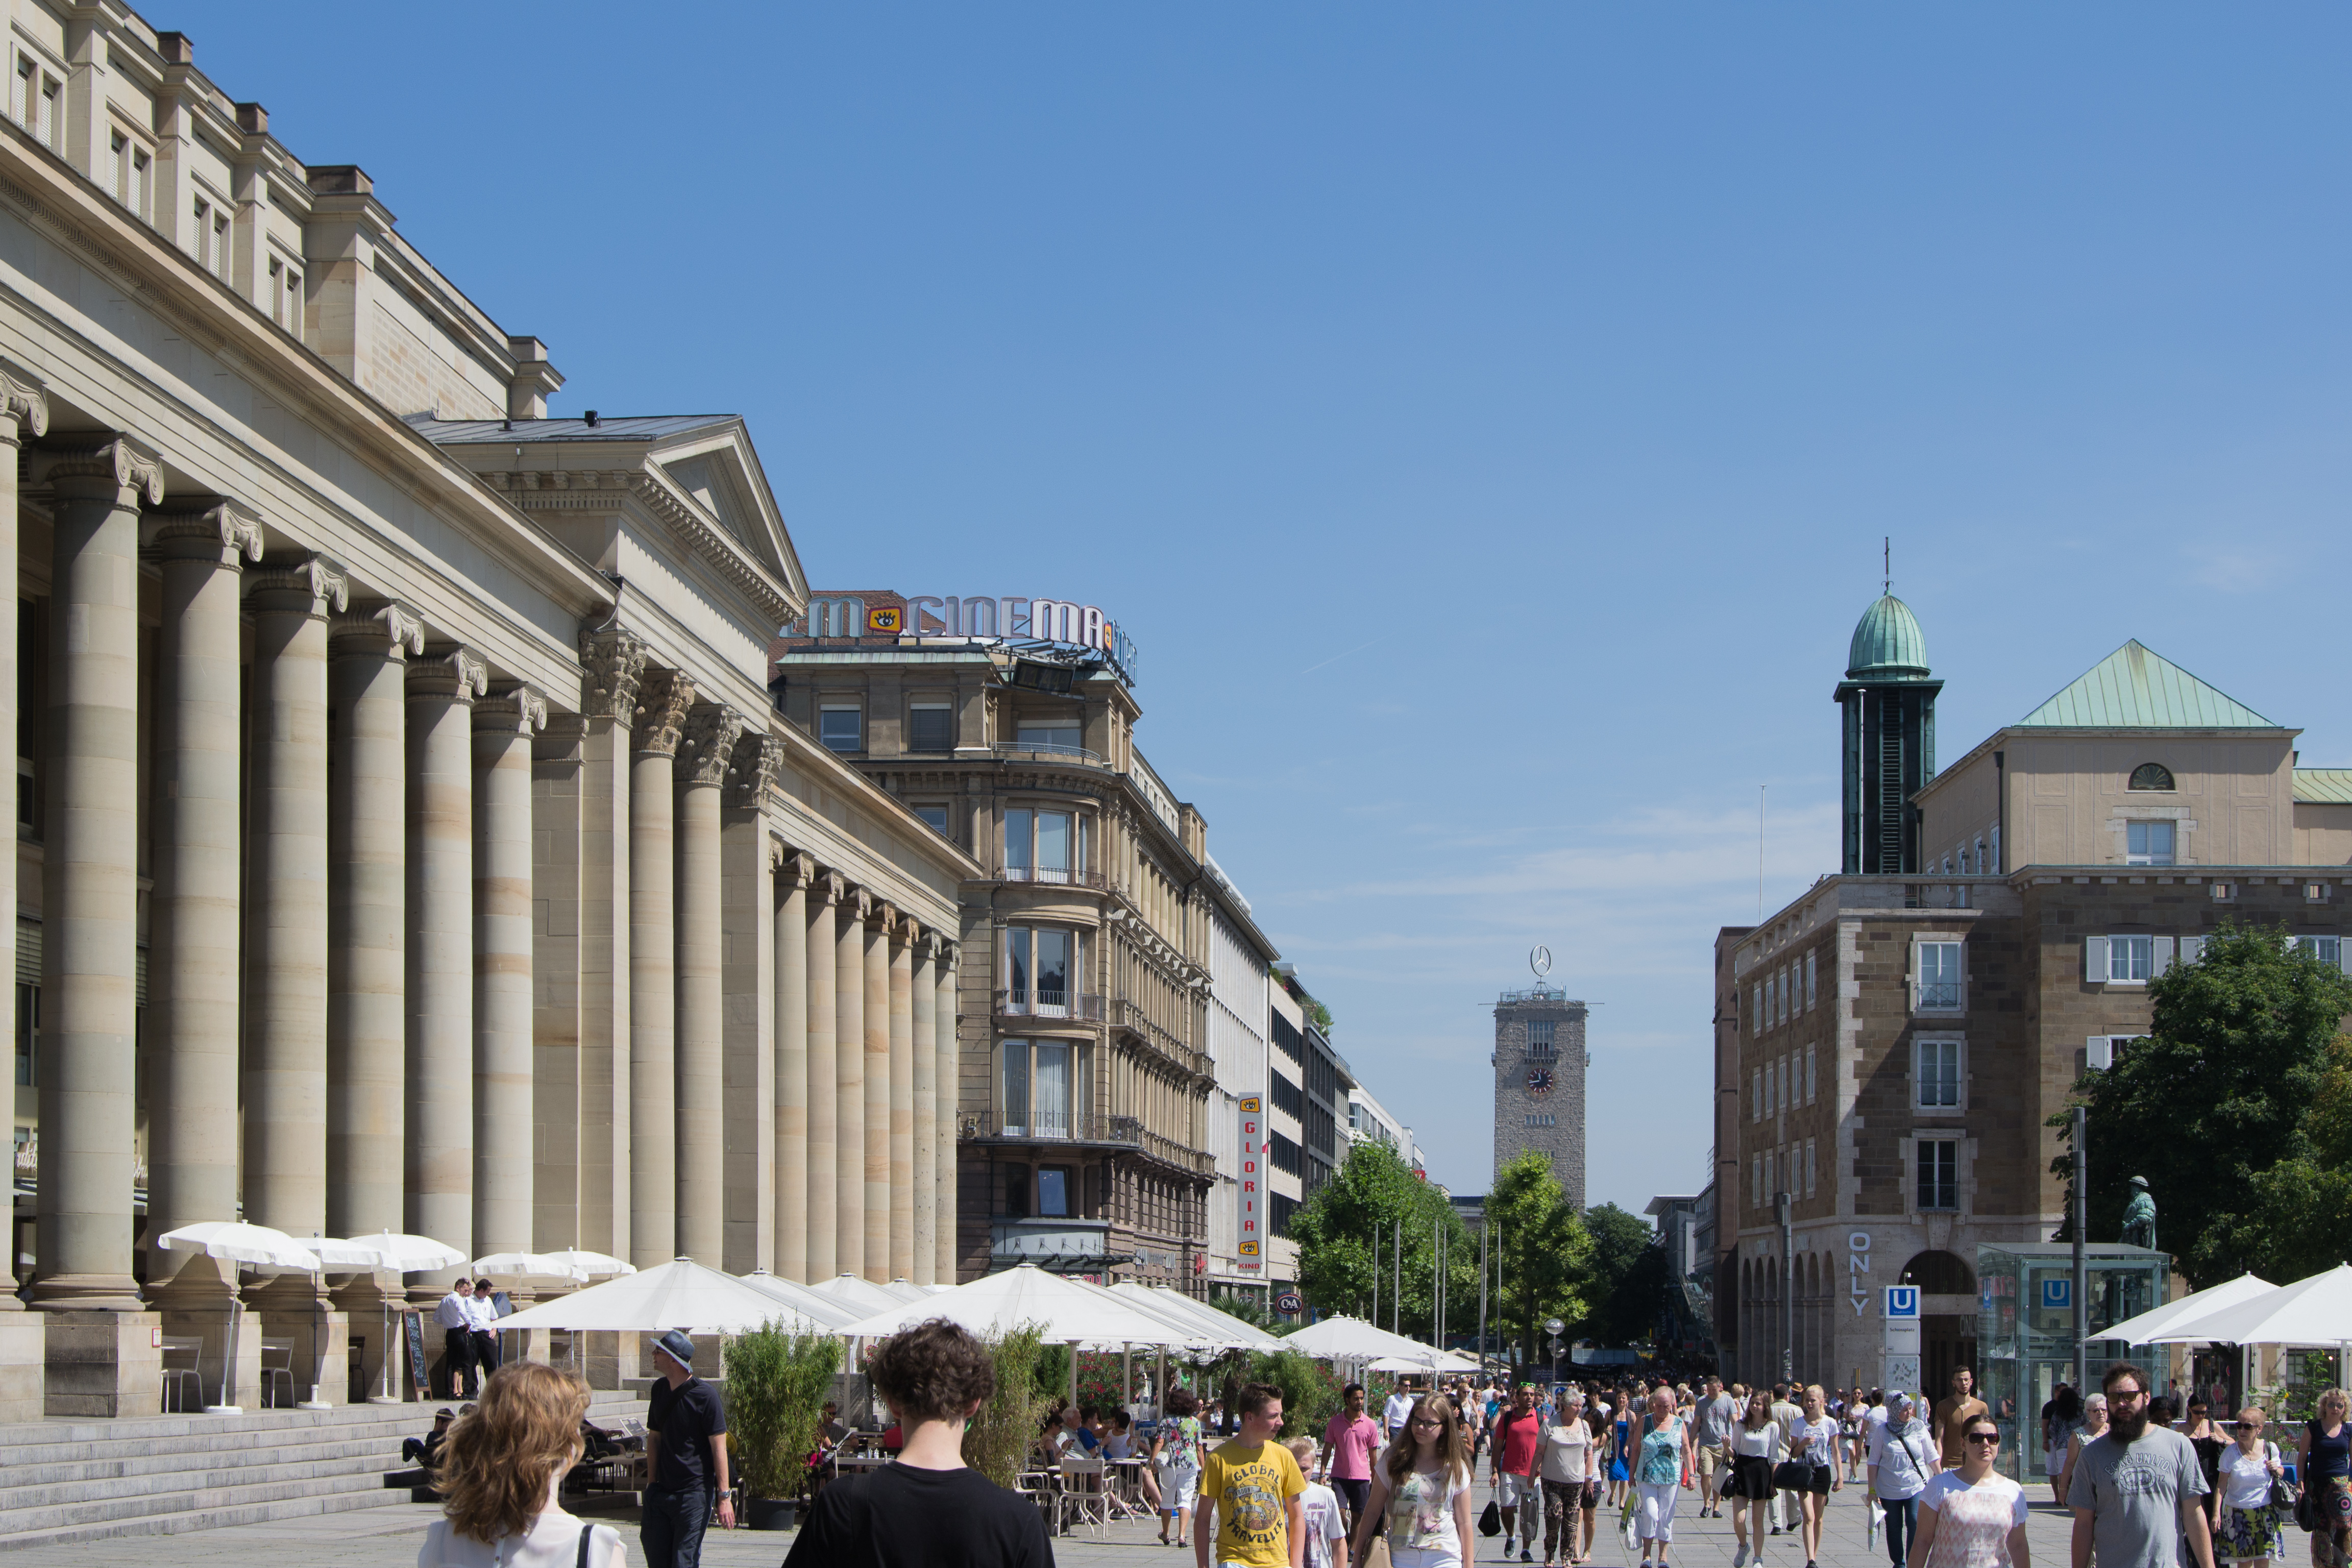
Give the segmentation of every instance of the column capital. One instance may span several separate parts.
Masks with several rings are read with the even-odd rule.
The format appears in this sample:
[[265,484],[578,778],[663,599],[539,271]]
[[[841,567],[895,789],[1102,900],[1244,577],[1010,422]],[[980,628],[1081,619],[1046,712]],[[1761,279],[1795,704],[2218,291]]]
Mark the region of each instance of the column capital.
[[640,684],[646,661],[646,644],[636,634],[616,626],[583,630],[580,640],[583,677],[583,712],[589,717],[614,719],[626,726],[635,721]]
[[349,608],[349,579],[338,565],[314,553],[291,563],[268,567],[248,575],[246,595],[248,604],[257,614],[285,613],[322,619]]
[[197,500],[148,514],[148,547],[163,560],[205,562],[238,570],[247,562],[259,562],[263,552],[263,538],[258,515],[240,502],[225,499],[207,503]]
[[33,479],[55,487],[62,482],[76,495],[96,500],[110,486],[117,492],[118,504],[135,505],[142,497],[148,506],[160,506],[165,491],[159,457],[125,436],[119,435],[78,435],[72,439],[45,444],[35,456]]
[[408,660],[404,689],[410,700],[450,699],[470,705],[488,690],[487,664],[469,648],[461,646]]
[[0,446],[16,447],[26,433],[38,439],[47,433],[49,413],[44,381],[9,359],[0,358]]
[[926,963],[937,963],[949,944],[938,931],[924,927],[919,938],[917,951],[918,958]]
[[808,889],[817,879],[816,862],[805,853],[787,849],[779,843],[775,845],[779,857],[777,863],[779,881],[786,888]]
[[849,895],[850,884],[839,873],[828,870],[821,870],[814,873],[811,886],[812,896],[824,905],[830,906],[843,901]]
[[757,810],[762,806],[780,773],[784,747],[781,737],[763,732],[756,737],[746,736],[736,742],[730,769],[730,805],[740,809]]
[[424,646],[424,623],[421,612],[394,600],[372,606],[354,606],[331,619],[329,631],[331,654],[372,654],[385,649],[394,660],[422,656]]
[[862,923],[867,920],[876,901],[868,889],[847,884],[839,902],[854,921]]
[[877,899],[870,901],[865,913],[866,922],[887,936],[893,933],[898,921],[898,912],[894,905]]
[[546,697],[527,683],[516,683],[478,700],[474,703],[473,726],[475,732],[532,735],[547,727],[548,707]]
[[688,707],[677,753],[681,769],[677,782],[683,785],[722,785],[728,781],[732,752],[749,725],[742,712],[722,703],[698,702]]
[[647,672],[641,681],[635,712],[635,752],[676,757],[682,739],[685,721],[696,695],[693,680],[681,670],[659,669]]

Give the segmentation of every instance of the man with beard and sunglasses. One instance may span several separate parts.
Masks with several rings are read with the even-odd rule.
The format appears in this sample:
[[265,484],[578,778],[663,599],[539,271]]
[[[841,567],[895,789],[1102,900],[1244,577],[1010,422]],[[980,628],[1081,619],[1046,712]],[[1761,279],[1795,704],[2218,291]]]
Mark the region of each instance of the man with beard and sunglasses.
[[2138,1367],[2121,1362],[2108,1367],[2101,1381],[2109,1408],[2109,1431],[2081,1447],[2067,1499],[2074,1514],[2072,1568],[2090,1568],[2095,1546],[2099,1568],[2177,1568],[2177,1542],[2185,1534],[2196,1568],[2214,1568],[2210,1529],[2199,1499],[2209,1490],[2193,1446],[2177,1432],[2150,1423],[2147,1379]]

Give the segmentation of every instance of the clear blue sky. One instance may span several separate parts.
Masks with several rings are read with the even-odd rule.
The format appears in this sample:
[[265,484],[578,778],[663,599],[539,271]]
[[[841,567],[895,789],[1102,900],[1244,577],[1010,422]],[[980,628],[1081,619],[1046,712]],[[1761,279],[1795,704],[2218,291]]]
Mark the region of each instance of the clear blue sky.
[[1209,819],[1213,848],[1337,1020],[1339,1045],[1427,1147],[1432,1177],[1475,1192],[1489,1177],[1487,1000],[1542,941],[1594,1012],[1591,1193],[1634,1207],[1706,1179],[1712,934],[1757,911],[1757,788],[1769,784],[1765,897],[1775,907],[1836,863],[1834,683],[1891,532],[1896,590],[1918,610],[1939,677],[1947,761],[2133,636],[2304,736],[2305,763],[2352,763],[2341,606],[2347,565],[2347,11],[2322,6],[1129,5],[268,7],[150,0],[232,97],[260,99],[298,157],[366,166],[405,234],[510,331],[539,333],[571,380],[555,411],[744,413],[815,584],[1068,596],[1106,605],[1141,645],[1147,753]]

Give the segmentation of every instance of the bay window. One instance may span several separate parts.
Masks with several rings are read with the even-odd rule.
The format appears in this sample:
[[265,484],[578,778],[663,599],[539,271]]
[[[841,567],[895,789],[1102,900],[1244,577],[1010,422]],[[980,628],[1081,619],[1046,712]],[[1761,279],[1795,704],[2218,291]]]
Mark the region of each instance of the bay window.
[[1068,928],[1016,926],[1005,928],[1003,1012],[1049,1017],[1072,1017],[1078,980],[1083,973],[1084,933]]
[[1002,1136],[1060,1141],[1079,1135],[1082,1110],[1087,1103],[1092,1050],[1086,1043],[1046,1039],[1007,1039],[1001,1047],[999,1132]]
[[1003,879],[1067,884],[1083,880],[1090,849],[1090,819],[1086,814],[1013,807],[1003,814]]

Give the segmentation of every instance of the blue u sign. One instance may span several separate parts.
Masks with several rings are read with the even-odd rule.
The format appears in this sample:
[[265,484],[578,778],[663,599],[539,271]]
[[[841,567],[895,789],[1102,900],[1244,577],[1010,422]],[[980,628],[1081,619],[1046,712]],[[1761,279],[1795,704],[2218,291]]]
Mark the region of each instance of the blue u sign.
[[2045,1277],[2041,1280],[2041,1306],[2046,1310],[2065,1310],[2071,1308],[2071,1279],[2063,1277],[2053,1278]]
[[1890,1320],[1915,1320],[1920,1317],[1920,1291],[1916,1286],[1895,1286],[1885,1289],[1885,1316]]

